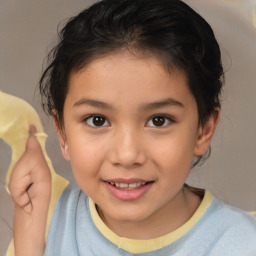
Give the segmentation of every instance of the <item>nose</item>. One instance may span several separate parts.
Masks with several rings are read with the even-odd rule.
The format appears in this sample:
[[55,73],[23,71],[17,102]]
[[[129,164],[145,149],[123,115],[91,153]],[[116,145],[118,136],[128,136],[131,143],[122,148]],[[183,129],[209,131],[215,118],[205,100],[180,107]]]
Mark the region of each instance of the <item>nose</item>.
[[112,148],[109,157],[110,160],[113,165],[118,165],[122,166],[126,168],[131,168],[135,166],[142,165],[145,163],[147,156],[145,146],[144,148],[143,137],[139,132],[134,129],[124,128],[126,129],[120,129],[122,130],[116,132],[112,142]]

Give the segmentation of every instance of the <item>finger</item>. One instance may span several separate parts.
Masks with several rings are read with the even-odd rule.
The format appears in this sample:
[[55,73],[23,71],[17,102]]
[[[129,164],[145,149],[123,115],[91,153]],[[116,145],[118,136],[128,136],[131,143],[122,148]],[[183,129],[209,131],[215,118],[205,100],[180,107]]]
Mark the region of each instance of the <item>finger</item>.
[[50,169],[49,168],[45,158],[40,144],[37,139],[34,135],[36,132],[36,128],[32,125],[29,130],[29,135],[26,146],[26,150],[15,166],[12,173],[10,183],[10,191],[14,201],[16,205],[28,212],[32,211],[33,204],[32,202],[36,195],[40,197],[41,191],[38,195],[38,188],[42,182],[49,182],[51,179]]
[[31,199],[29,195],[29,190],[31,187],[33,183],[32,184],[31,176],[28,174],[24,176],[21,175],[20,172],[17,172],[15,176],[14,174],[11,180],[10,187],[10,189],[11,195],[16,205],[20,207],[20,208],[29,209],[29,204],[31,204]]
[[[23,161],[25,166],[26,165],[31,171],[30,173],[33,177],[33,182],[43,181],[49,179],[49,176],[51,176],[49,167],[45,158],[43,151],[39,142],[35,136],[34,135],[30,135],[27,141],[26,150],[23,156]],[[36,131],[31,128],[32,133],[31,134]],[[26,158],[26,162],[25,164],[25,160]],[[29,166],[28,164],[29,161]]]
[[15,201],[15,206],[20,208],[24,210],[25,212],[30,213],[32,211],[33,207],[32,201],[29,194],[29,190],[30,188],[33,184],[31,184],[31,186],[30,185],[26,191],[24,191],[20,196],[19,194],[19,199]]
[[33,167],[34,155],[34,150],[39,148],[40,151],[40,145],[34,135],[36,132],[36,127],[32,124],[29,129],[29,138],[28,138],[25,151],[19,160],[16,164],[14,168],[11,176],[9,188],[13,199],[16,204],[21,207],[25,207],[31,203],[31,201],[28,192],[29,189],[33,183],[33,180],[31,176],[31,171]]

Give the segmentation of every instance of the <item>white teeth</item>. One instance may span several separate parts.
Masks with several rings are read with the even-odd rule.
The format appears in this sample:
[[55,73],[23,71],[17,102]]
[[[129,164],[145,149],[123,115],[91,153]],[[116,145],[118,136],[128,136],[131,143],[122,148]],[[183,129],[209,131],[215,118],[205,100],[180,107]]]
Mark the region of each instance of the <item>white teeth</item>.
[[139,187],[140,184],[138,183],[131,183],[130,185],[129,183],[129,188],[133,189],[137,187]]
[[120,189],[126,190],[130,190],[137,189],[146,184],[146,182],[141,182],[133,183],[127,184],[129,183],[118,183],[110,182],[110,184]]
[[128,188],[129,186],[129,184],[121,183],[119,185],[120,188]]

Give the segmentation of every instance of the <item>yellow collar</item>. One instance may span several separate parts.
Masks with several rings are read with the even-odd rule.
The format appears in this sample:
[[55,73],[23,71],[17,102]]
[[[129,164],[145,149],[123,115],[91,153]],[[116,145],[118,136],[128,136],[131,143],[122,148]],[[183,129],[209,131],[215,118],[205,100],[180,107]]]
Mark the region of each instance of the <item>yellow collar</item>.
[[97,228],[102,234],[102,235],[119,248],[120,248],[134,254],[143,253],[154,251],[162,248],[174,242],[180,238],[188,232],[199,220],[205,212],[209,207],[212,201],[213,197],[211,193],[206,190],[202,201],[198,208],[191,218],[183,225],[177,229],[168,234],[154,239],[144,240],[139,240],[120,237],[107,227],[98,214],[95,204],[90,197],[89,200],[89,207],[93,222]]

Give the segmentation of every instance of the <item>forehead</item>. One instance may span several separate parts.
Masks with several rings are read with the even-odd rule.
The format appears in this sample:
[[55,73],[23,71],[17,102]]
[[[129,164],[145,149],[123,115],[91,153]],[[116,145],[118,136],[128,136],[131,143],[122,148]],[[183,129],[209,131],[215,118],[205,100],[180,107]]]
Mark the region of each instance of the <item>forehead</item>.
[[188,88],[186,74],[180,69],[173,69],[169,73],[157,57],[146,55],[137,55],[126,52],[121,52],[114,54],[99,58],[91,62],[85,67],[77,72],[72,72],[69,81],[69,91],[67,97],[68,98],[73,101],[80,97],[89,97],[96,98],[102,101],[109,100],[119,102],[121,100],[125,102],[125,100],[132,102],[143,101],[156,101],[160,98],[174,97],[179,98],[185,97],[183,100],[186,101],[186,97],[194,98],[193,97]]

